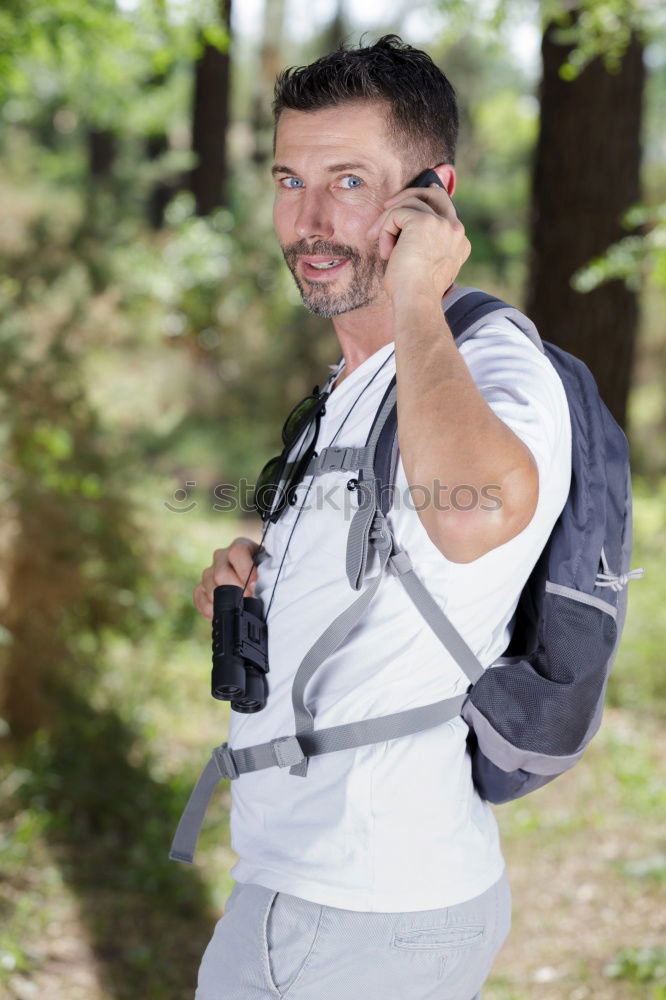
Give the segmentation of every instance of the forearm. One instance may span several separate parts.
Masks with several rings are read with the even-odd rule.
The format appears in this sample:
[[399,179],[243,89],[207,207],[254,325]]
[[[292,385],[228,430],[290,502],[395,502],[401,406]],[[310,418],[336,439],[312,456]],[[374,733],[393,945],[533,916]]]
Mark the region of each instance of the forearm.
[[[474,558],[521,530],[525,523],[526,497],[538,488],[538,475],[532,455],[522,441],[497,417],[478,390],[447,325],[438,298],[411,288],[393,298],[395,333],[399,443],[405,475],[420,508],[419,515],[429,535],[445,554],[466,562],[465,553]],[[438,500],[437,504],[423,505],[423,496]],[[469,534],[478,537],[478,545],[470,546]],[[483,505],[483,499],[490,489],[490,499]]]

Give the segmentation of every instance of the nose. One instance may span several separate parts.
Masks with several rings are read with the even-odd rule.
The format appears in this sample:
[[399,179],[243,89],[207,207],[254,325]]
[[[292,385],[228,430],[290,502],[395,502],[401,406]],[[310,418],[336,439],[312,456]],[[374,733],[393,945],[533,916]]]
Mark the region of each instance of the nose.
[[314,192],[307,191],[302,194],[295,226],[296,233],[302,239],[330,239],[334,231],[334,226],[329,214],[326,209],[325,200]]

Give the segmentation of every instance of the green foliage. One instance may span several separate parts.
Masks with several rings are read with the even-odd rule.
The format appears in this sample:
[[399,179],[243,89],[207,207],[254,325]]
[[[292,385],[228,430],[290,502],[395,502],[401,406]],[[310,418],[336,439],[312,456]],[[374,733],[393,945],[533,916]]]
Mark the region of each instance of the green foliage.
[[105,425],[89,396],[84,360],[99,334],[100,309],[107,295],[108,251],[81,199],[62,197],[60,214],[53,214],[49,190],[20,195],[12,205],[6,178],[3,211],[6,224],[0,239],[0,267],[4,276],[0,293],[0,433],[3,444],[3,582],[8,597],[2,608],[5,641],[0,647],[3,697],[2,714],[13,738],[24,738],[57,712],[65,694],[83,690],[99,669],[98,658],[105,629],[122,629],[127,636],[138,635],[154,618],[151,547],[136,525],[132,479],[140,465],[136,452]]
[[575,289],[583,293],[590,291],[611,280],[622,279],[630,289],[638,291],[647,277],[651,275],[659,286],[666,288],[666,204],[653,206],[643,205],[632,206],[623,219],[623,226],[630,231],[642,226],[645,232],[643,236],[631,235],[614,244],[602,255],[591,261],[573,276],[572,284]]
[[553,22],[559,26],[553,38],[561,44],[574,47],[559,70],[563,80],[573,81],[593,59],[602,57],[607,70],[614,73],[619,71],[622,59],[634,33],[645,39],[648,35],[657,31],[661,18],[658,7],[649,0],[582,0],[574,7],[559,0],[542,0],[542,21],[544,25]]
[[[123,10],[110,0],[84,5],[71,0],[13,2],[0,13],[0,38],[5,39],[0,54],[0,103],[5,121],[45,126],[50,118],[64,145],[80,137],[86,128],[107,129],[118,135],[141,137],[171,130],[183,131],[188,125],[183,109],[189,98],[191,65],[207,43],[226,51],[229,41],[214,3],[198,2],[179,9],[178,5],[143,0]],[[178,169],[181,163],[172,161],[172,169]]]
[[230,39],[226,30],[220,24],[212,23],[207,25],[202,29],[201,36],[202,40],[207,44],[212,46],[223,52],[229,51]]
[[[666,948],[626,948],[617,953],[611,961],[606,965],[604,970],[607,976],[614,979],[621,979],[638,984],[654,984],[666,990]],[[664,996],[661,991],[652,994],[655,1000]]]
[[[665,21],[663,5],[653,0],[578,0],[574,3],[567,0],[539,0],[539,18],[542,30],[552,24],[556,25],[555,41],[571,48],[559,71],[564,80],[573,81],[591,61],[601,56],[609,73],[618,71],[633,33],[646,43],[659,38],[663,31]],[[475,12],[475,34],[489,37],[502,32],[506,35],[521,20],[532,19],[535,9],[521,0],[494,0]],[[445,12],[455,30],[465,30],[469,21],[469,7],[465,0],[440,0],[439,7]]]
[[[45,3],[41,0],[13,0],[0,11],[0,36],[4,39],[0,54],[0,94],[4,97],[25,97],[34,93],[35,85],[42,97],[49,97],[57,83],[54,74],[59,71],[72,85],[86,78],[88,82],[104,80],[108,93],[114,81],[117,85],[123,79],[119,56],[124,49],[128,51],[131,63],[136,48],[131,22],[125,17],[120,16],[114,3],[109,0],[93,4],[80,4],[73,0],[56,0],[52,3]],[[90,73],[90,51],[94,47],[96,52],[95,73]],[[40,67],[37,79],[32,76],[36,67]],[[102,92],[97,86],[97,97]],[[85,102],[88,96],[82,94]]]
[[[213,919],[206,894],[196,876],[168,860],[168,840],[186,796],[185,776],[164,783],[153,780],[145,752],[136,746],[136,735],[114,711],[92,711],[88,700],[62,700],[60,717],[49,733],[39,733],[14,765],[5,762],[2,772],[5,782],[13,780],[16,790],[0,816],[5,835],[0,845],[0,861],[5,871],[25,870],[30,890],[21,905],[13,908],[0,898],[0,912],[5,911],[0,943],[0,982],[17,971],[34,969],[34,952],[23,945],[45,919],[40,917],[39,896],[51,915],[66,887],[75,892],[94,949],[101,956],[115,955],[110,983],[115,1000],[130,1000],[136,996],[177,997],[195,981],[197,964]],[[59,891],[35,882],[30,869],[39,861],[45,841],[57,859],[62,882]],[[14,806],[15,820],[6,812]]]

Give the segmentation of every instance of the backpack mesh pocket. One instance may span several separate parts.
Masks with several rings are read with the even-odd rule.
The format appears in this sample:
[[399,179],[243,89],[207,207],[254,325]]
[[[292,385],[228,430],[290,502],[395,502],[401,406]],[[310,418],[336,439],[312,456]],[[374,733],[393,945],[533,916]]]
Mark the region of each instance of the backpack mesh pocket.
[[540,640],[536,651],[518,662],[489,668],[470,692],[470,700],[503,738],[513,746],[540,754],[564,756],[578,752],[584,744],[605,690],[608,669],[617,636],[614,606],[579,592],[559,587],[555,593],[548,586],[544,601]]

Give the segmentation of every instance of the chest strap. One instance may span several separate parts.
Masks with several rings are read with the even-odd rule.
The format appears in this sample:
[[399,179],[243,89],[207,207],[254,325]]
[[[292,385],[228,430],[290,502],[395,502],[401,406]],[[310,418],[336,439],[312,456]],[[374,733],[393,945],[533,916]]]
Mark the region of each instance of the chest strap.
[[469,692],[429,704],[383,716],[315,730],[313,715],[304,698],[306,685],[326,657],[337,648],[361,617],[377,589],[386,567],[397,576],[412,601],[471,682],[475,683],[483,672],[482,666],[413,570],[409,557],[404,551],[396,550],[390,531],[381,516],[371,533],[371,539],[379,554],[379,570],[364,592],[335,619],[306,655],[297,671],[292,692],[296,724],[295,734],[279,737],[263,744],[233,749],[226,742],[215,748],[192,793],[176,830],[170,853],[171,859],[192,863],[200,830],[213,792],[223,778],[234,780],[242,774],[271,767],[290,768],[290,774],[306,777],[308,758],[323,754],[383,742],[424,731],[452,720],[460,714]]
[[278,738],[266,743],[232,750],[226,742],[215,748],[192,793],[178,825],[169,854],[171,859],[192,864],[200,831],[211,797],[222,778],[235,779],[241,774],[274,766],[285,767],[310,757],[351,748],[379,743],[420,732],[445,723],[459,716],[467,695],[463,694],[448,699],[392,714],[326,728],[308,733]]
[[324,448],[310,460],[305,473],[306,476],[322,474],[333,471],[357,471],[369,462],[372,458],[369,447],[343,447],[331,446]]

